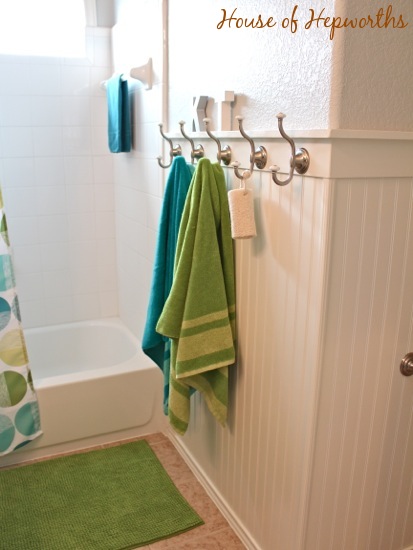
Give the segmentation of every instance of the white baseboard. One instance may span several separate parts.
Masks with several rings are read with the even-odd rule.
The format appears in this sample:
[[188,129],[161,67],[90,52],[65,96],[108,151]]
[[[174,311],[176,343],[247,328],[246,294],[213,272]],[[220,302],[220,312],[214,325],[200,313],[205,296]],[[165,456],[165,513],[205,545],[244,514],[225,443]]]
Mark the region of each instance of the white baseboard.
[[179,437],[175,433],[168,429],[165,435],[169,438],[192,472],[203,487],[211,499],[228,522],[231,527],[248,550],[262,550],[258,544],[237,516],[217,489],[191,454],[182,443]]

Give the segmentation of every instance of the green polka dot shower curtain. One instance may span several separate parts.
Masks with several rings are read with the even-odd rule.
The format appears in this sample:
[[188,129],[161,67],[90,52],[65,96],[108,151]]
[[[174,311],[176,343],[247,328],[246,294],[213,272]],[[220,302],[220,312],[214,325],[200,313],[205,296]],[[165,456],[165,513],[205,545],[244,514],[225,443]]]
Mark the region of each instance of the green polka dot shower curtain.
[[16,292],[14,274],[7,229],[7,224],[3,206],[3,201],[0,188],[0,333],[0,456],[6,454],[23,446],[41,434],[38,404],[32,381],[25,342],[21,324],[18,298]]

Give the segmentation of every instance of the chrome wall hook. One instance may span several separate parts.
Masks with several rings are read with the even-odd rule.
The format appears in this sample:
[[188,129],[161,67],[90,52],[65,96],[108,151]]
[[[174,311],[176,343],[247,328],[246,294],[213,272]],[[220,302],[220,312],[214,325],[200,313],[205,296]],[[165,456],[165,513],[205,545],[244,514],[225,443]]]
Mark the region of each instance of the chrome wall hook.
[[208,118],[204,118],[203,121],[205,124],[205,129],[208,136],[216,142],[218,148],[217,159],[220,164],[221,160],[227,167],[230,164],[232,155],[231,148],[227,145],[222,148],[221,145],[220,140],[211,133],[208,126],[211,120]]
[[167,141],[168,141],[170,148],[169,152],[170,160],[169,164],[163,164],[162,161],[162,157],[160,156],[157,157],[158,163],[162,168],[167,168],[171,166],[174,157],[181,155],[182,155],[182,150],[180,145],[179,144],[175,147],[174,147],[171,139],[167,137],[163,131],[163,125],[161,122],[159,125],[161,136]]
[[190,142],[191,146],[191,162],[193,165],[195,158],[199,159],[204,157],[204,149],[202,145],[197,145],[199,146],[195,147],[194,142],[185,132],[184,129],[185,122],[184,121],[180,121],[179,123],[182,135],[186,139]]
[[[257,168],[261,169],[265,168],[267,161],[267,152],[265,148],[261,146],[256,149],[254,142],[251,137],[246,134],[243,128],[243,117],[238,115],[236,118],[239,124],[239,130],[241,134],[249,143],[251,148],[249,174],[251,175],[254,169],[254,164]],[[236,176],[240,179],[244,179],[242,174],[239,172],[238,167],[239,163],[235,162],[233,164],[234,168],[234,172]]]
[[275,183],[280,186],[287,185],[292,179],[294,174],[294,170],[301,175],[306,173],[310,164],[310,156],[308,152],[305,148],[300,148],[296,150],[294,141],[285,132],[283,128],[283,119],[287,116],[281,112],[277,116],[278,122],[278,126],[281,136],[290,144],[292,153],[290,160],[290,171],[286,180],[282,181],[278,179],[277,172],[281,169],[275,165],[270,167],[272,174],[272,178]]

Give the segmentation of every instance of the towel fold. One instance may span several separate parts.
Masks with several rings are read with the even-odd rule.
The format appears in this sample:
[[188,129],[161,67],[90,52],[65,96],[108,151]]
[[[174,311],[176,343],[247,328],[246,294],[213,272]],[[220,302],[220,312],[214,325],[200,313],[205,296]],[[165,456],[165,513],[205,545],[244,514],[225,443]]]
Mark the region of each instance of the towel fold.
[[223,170],[220,165],[211,163],[208,159],[200,159],[190,186],[181,221],[178,239],[172,288],[156,327],[159,333],[171,338],[171,367],[169,405],[169,419],[172,426],[178,433],[185,434],[189,421],[191,388],[202,392],[210,411],[221,424],[225,424],[228,404],[228,366],[235,362],[235,286],[233,244],[231,237],[228,200]]
[[229,191],[228,195],[231,223],[231,233],[233,239],[245,239],[257,236],[254,213],[253,194],[251,190],[241,188]]
[[108,138],[109,150],[114,153],[127,152],[131,151],[131,131],[130,112],[128,88],[128,82],[122,80],[122,75],[113,75],[107,82],[106,88],[108,111]]
[[142,350],[163,370],[164,378],[164,413],[168,414],[169,381],[170,373],[170,340],[156,332],[155,328],[169,294],[172,284],[175,255],[180,222],[186,198],[194,170],[193,165],[188,165],[183,157],[178,156],[173,161],[167,180],[160,218],[152,279],[148,309],[142,342]]

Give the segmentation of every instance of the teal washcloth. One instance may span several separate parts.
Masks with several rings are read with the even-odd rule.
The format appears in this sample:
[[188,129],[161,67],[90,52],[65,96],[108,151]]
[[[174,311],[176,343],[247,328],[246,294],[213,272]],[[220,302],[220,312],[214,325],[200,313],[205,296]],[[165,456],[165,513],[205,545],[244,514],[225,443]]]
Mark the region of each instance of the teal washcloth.
[[193,165],[188,165],[183,157],[178,156],[173,161],[166,185],[162,207],[158,232],[156,251],[147,316],[142,341],[142,349],[164,372],[164,413],[168,414],[169,379],[170,373],[170,340],[156,332],[155,328],[169,293],[172,285],[174,264],[179,227],[186,197],[194,170]]
[[131,132],[130,109],[129,102],[128,85],[127,81],[122,80],[122,75],[113,75],[107,82],[106,91],[107,95],[108,115],[108,138],[109,150],[114,153],[127,152],[131,151]]
[[169,419],[173,428],[180,434],[185,433],[189,420],[191,390],[197,390],[202,393],[210,411],[221,424],[225,424],[228,404],[228,366],[235,362],[235,278],[233,244],[231,233],[228,200],[224,174],[220,164],[213,164],[206,158],[199,161],[189,189],[179,231],[172,288],[155,330],[171,339],[171,362],[169,406]]

